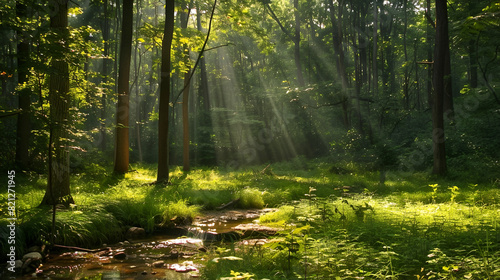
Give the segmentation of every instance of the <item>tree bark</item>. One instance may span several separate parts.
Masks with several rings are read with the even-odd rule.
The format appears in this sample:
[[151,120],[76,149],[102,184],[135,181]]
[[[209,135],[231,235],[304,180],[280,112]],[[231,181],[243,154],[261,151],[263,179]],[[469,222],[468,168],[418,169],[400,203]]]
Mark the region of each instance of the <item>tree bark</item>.
[[164,36],[162,42],[162,57],[160,91],[158,133],[159,141],[157,182],[160,183],[168,182],[169,178],[168,132],[169,128],[170,79],[171,48],[173,36],[174,22],[174,9],[175,5],[174,0],[166,0],[165,11],[165,18],[166,16],[164,31]]
[[342,105],[343,113],[343,121],[346,128],[350,128],[350,100],[348,91],[349,83],[347,76],[345,61],[345,57],[343,48],[342,19],[342,8],[345,2],[342,0],[338,4],[338,19],[335,13],[336,10],[334,5],[333,0],[330,0],[329,4],[330,8],[330,17],[332,25],[332,32],[333,46],[336,58],[336,67],[341,83],[342,89],[345,99]]
[[305,80],[304,82],[302,67],[300,51],[300,21],[299,6],[299,2],[298,0],[294,0],[294,13],[295,21],[294,44],[294,57],[296,68],[297,78],[297,82],[300,87],[304,87],[305,85]]
[[[19,92],[19,109],[21,110],[17,120],[17,131],[16,154],[15,162],[17,167],[23,170],[28,169],[29,157],[29,147],[31,130],[30,111],[30,106],[31,102],[30,100],[31,92],[29,88],[22,88]],[[28,75],[29,73],[28,68],[29,50],[30,46],[28,40],[20,30],[17,33],[18,38],[17,47],[18,75],[18,83],[21,88],[23,84],[28,82]],[[16,15],[21,21],[26,19],[28,17],[27,12],[27,7],[18,1],[16,3]]]
[[69,93],[69,69],[68,64],[64,59],[63,51],[67,49],[69,33],[67,29],[68,23],[67,12],[68,14],[68,1],[52,0],[52,4],[58,12],[50,16],[50,27],[58,37],[54,39],[55,44],[63,44],[61,53],[54,54],[51,61],[51,71],[49,79],[49,99],[50,109],[49,124],[50,130],[49,153],[49,175],[47,189],[40,205],[48,205],[63,204],[67,206],[74,201],[70,193],[70,166],[69,168],[68,126],[70,122],[69,107],[71,101]]
[[[432,22],[431,24],[431,14],[430,16],[431,10],[431,0],[426,0],[426,16],[428,20],[426,31],[427,35],[427,60],[429,63],[433,61],[432,38],[433,24]],[[427,97],[428,105],[431,109],[433,106],[433,72],[433,68],[432,64],[428,66],[427,77]]]
[[436,31],[434,71],[433,78],[434,88],[433,97],[432,116],[433,130],[432,134],[433,142],[433,157],[434,161],[432,174],[443,175],[447,173],[445,146],[444,121],[443,114],[443,104],[446,87],[446,76],[445,78],[447,58],[446,57],[447,49],[449,49],[448,27],[447,4],[446,0],[436,0]]
[[[188,172],[190,169],[190,152],[189,117],[189,103],[190,81],[190,67],[189,70],[185,73],[184,78],[184,89],[182,95],[183,95],[182,108],[183,132],[183,171]],[[185,29],[187,28],[190,11],[191,7],[191,3],[183,9],[188,11],[186,12],[181,12],[181,28]],[[186,65],[190,65],[189,51],[189,47],[186,43],[183,47],[184,51],[185,61]]]
[[115,158],[114,172],[120,174],[126,173],[128,171],[129,161],[129,87],[130,69],[132,42],[133,24],[133,0],[123,0],[123,15],[122,30],[120,48],[120,52],[118,84],[117,120],[116,135]]
[[377,45],[378,39],[378,9],[377,0],[375,0],[373,4],[374,5],[373,10],[374,23],[373,30],[373,43],[372,64],[372,68],[373,76],[372,85],[373,91],[375,95],[378,93],[378,76],[377,57],[378,49]]
[[[200,58],[200,80],[198,100],[202,102],[200,107],[201,111],[199,125],[204,129],[200,129],[198,138],[199,148],[198,152],[200,160],[200,164],[205,165],[209,165],[214,164],[215,154],[215,149],[211,138],[213,133],[212,124],[212,118],[210,110],[210,101],[208,81],[208,77],[206,67],[205,58],[204,56]],[[197,28],[201,33],[203,30],[201,23],[201,17],[202,13],[197,5]]]
[[[103,54],[104,58],[102,64],[102,82],[107,83],[109,76],[108,66],[109,48],[109,35],[110,31],[108,9],[108,0],[104,0],[103,7],[103,20],[102,33],[104,46],[103,47]],[[101,151],[105,151],[107,146],[106,121],[107,94],[105,90],[101,98],[101,104],[100,129],[100,133],[101,137],[99,145]]]

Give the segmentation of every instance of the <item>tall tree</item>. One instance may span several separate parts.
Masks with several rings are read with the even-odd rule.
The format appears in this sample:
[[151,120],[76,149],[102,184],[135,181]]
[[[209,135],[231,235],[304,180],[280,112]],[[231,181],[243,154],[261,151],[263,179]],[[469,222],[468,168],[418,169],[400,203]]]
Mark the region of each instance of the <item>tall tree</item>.
[[[18,83],[21,88],[19,92],[19,108],[21,111],[18,116],[17,123],[16,161],[17,166],[22,169],[26,169],[29,161],[29,147],[31,130],[30,111],[30,98],[31,92],[29,88],[22,86],[28,82],[28,68],[29,50],[30,46],[28,40],[22,31],[17,31],[17,38],[18,39],[17,46],[18,76]],[[17,0],[16,5],[16,15],[20,25],[27,19],[27,6]]]
[[[187,172],[190,170],[190,145],[189,124],[189,103],[190,81],[190,70],[189,46],[185,43],[182,48],[184,51],[184,61],[188,69],[184,75],[184,84],[182,106],[183,133],[183,170]],[[191,9],[192,3],[190,3],[182,8],[183,11],[180,16],[182,29],[187,29],[190,11]]]
[[[102,82],[107,83],[109,76],[108,65],[109,67],[109,61],[108,63],[110,44],[109,45],[110,33],[109,14],[108,10],[109,6],[108,0],[104,0],[103,5],[103,18],[102,33],[104,46],[103,47],[103,54],[104,58],[102,64]],[[100,131],[101,139],[100,146],[101,152],[105,150],[107,145],[106,124],[106,119],[107,95],[104,91],[101,98],[101,106],[100,127]]]
[[378,71],[377,62],[378,44],[377,46],[378,38],[378,7],[377,0],[374,0],[373,7],[373,16],[374,20],[373,29],[373,41],[372,62],[372,74],[373,78],[372,82],[372,86],[374,94],[378,94]]
[[[208,78],[206,66],[205,57],[203,56],[199,58],[200,64],[200,76],[198,94],[198,101],[202,102],[200,106],[199,123],[201,128],[198,132],[198,143],[200,148],[198,154],[201,164],[206,165],[213,164],[212,159],[214,159],[214,146],[211,137],[213,133],[212,117],[210,111],[210,104],[209,91]],[[201,20],[202,13],[200,9],[199,2],[196,3],[197,18],[197,28],[201,33],[203,30]]]
[[51,0],[49,4],[53,7],[55,12],[50,15],[50,27],[53,33],[52,41],[54,44],[50,68],[49,87],[49,100],[50,108],[49,125],[50,129],[49,152],[49,173],[47,189],[43,198],[41,204],[51,205],[60,204],[68,205],[74,202],[70,192],[70,167],[69,165],[68,126],[70,122],[69,107],[71,103],[69,89],[69,68],[68,63],[65,59],[65,53],[68,49],[69,32],[67,28],[68,24],[68,1],[55,0]]
[[337,72],[341,82],[343,94],[345,95],[344,100],[342,104],[343,114],[343,121],[346,128],[350,127],[350,99],[348,95],[349,81],[347,72],[343,42],[343,27],[342,23],[343,13],[344,0],[339,1],[337,8],[338,8],[337,15],[333,0],[329,0],[330,19],[332,26],[332,33],[333,45],[336,61],[336,66]]
[[300,48],[301,35],[300,26],[301,23],[299,9],[299,2],[298,0],[294,0],[294,10],[295,24],[293,40],[294,44],[294,58],[296,67],[297,75],[297,81],[299,86],[303,87],[305,86],[305,82],[303,76],[302,65],[301,61]]
[[434,86],[432,111],[433,135],[433,157],[434,161],[432,174],[443,175],[447,172],[445,145],[445,136],[444,129],[443,106],[446,87],[446,80],[450,78],[446,76],[446,65],[449,60],[446,59],[446,55],[449,51],[448,23],[447,6],[447,0],[436,0],[436,38],[435,45],[433,82]]
[[114,172],[121,174],[128,172],[129,160],[129,81],[132,43],[133,23],[133,0],[123,0],[123,15],[122,30],[120,48],[120,52],[118,84],[117,121],[116,134],[115,157]]
[[270,1],[262,1],[271,16],[276,22],[280,28],[285,34],[294,44],[294,60],[296,68],[297,84],[302,87],[305,86],[305,82],[303,76],[301,59],[300,50],[300,20],[299,5],[298,0],[294,0],[294,32],[292,33],[283,25],[277,16],[272,9],[270,5]]
[[173,36],[174,24],[174,16],[175,0],[166,0],[165,11],[165,21],[164,34],[162,42],[161,75],[160,85],[159,108],[158,137],[158,160],[157,183],[168,182],[169,178],[169,148],[168,141],[170,94],[171,48]]

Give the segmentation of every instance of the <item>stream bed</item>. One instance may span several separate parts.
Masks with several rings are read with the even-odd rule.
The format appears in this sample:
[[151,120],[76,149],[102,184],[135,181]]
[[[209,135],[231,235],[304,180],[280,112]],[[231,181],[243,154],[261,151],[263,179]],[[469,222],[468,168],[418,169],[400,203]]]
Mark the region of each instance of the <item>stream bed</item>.
[[[185,236],[176,236],[161,234],[150,235],[143,239],[132,240],[121,242],[112,246],[105,246],[101,249],[90,252],[75,250],[68,250],[50,253],[47,259],[36,272],[15,278],[18,279],[93,279],[97,280],[104,279],[166,279],[179,280],[196,278],[200,277],[200,252],[204,252],[215,242],[231,242],[245,237],[245,228],[260,227],[256,220],[264,213],[273,209],[250,211],[222,211],[207,213],[202,217],[196,218],[191,225],[184,227]],[[269,229],[264,227],[266,234],[270,234]],[[253,229],[251,235],[255,235]]]

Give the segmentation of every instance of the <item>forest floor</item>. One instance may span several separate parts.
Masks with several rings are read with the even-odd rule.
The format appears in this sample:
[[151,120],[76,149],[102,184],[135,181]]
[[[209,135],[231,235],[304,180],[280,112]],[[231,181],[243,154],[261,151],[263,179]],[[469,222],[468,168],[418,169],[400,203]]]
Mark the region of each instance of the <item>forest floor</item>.
[[[94,163],[72,178],[72,191],[76,205],[57,212],[56,243],[90,248],[123,241],[126,229],[132,226],[143,227],[149,234],[180,221],[194,221],[197,216],[233,201],[236,209],[261,209],[272,206],[278,210],[259,217],[259,225],[283,229],[269,238],[272,242],[247,243],[242,247],[230,242],[211,246],[201,259],[205,260],[200,271],[204,279],[490,279],[498,279],[500,275],[500,180],[492,177],[481,182],[468,181],[467,176],[460,177],[436,178],[425,172],[410,173],[388,172],[384,184],[380,183],[378,172],[364,170],[352,163],[334,164],[324,161],[293,160],[289,162],[236,170],[228,170],[201,168],[184,174],[179,167],[172,171],[170,184],[166,186],[155,186],[155,166],[135,165],[134,171],[122,176],[111,175],[106,169]],[[26,174],[18,177],[16,202],[18,221],[16,250],[20,256],[30,245],[48,242],[51,230],[51,210],[37,207],[43,196],[47,177],[35,174]],[[7,218],[0,218],[0,233],[2,238],[8,234]],[[7,208],[7,196],[3,193],[0,199],[3,211]],[[2,241],[2,257],[6,256],[7,248]]]

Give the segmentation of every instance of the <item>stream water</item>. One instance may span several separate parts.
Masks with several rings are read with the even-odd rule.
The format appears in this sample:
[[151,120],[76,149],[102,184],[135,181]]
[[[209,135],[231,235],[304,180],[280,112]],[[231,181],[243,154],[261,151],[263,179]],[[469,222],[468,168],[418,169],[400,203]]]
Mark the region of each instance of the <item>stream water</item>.
[[201,251],[206,251],[206,247],[214,241],[221,241],[216,237],[225,233],[232,232],[235,227],[241,224],[251,224],[254,219],[258,218],[261,212],[239,213],[235,215],[214,214],[195,220],[191,226],[187,228],[189,237],[179,237],[168,235],[151,235],[146,239],[121,242],[98,252],[71,251],[52,253],[37,272],[17,277],[15,279],[90,279],[94,280],[107,279],[167,279],[178,280],[196,278],[200,276],[199,270],[201,265],[199,261]]

